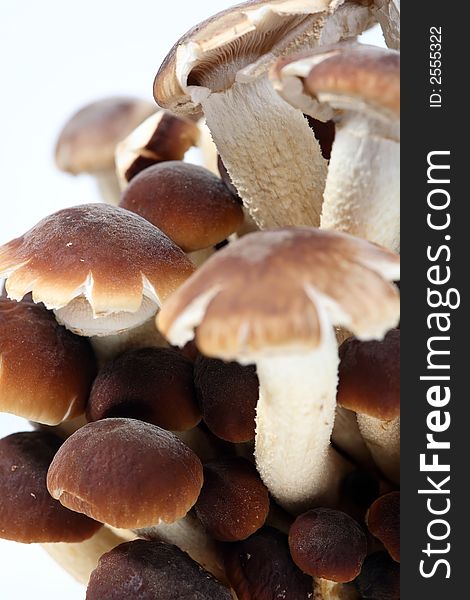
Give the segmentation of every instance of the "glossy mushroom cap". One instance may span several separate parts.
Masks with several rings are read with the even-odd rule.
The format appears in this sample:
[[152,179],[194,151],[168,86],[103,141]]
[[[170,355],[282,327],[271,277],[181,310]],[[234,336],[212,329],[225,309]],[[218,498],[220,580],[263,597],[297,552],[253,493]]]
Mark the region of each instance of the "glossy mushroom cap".
[[400,415],[400,329],[393,329],[387,333],[382,341],[360,341],[354,338],[349,338],[341,345],[339,351],[340,359],[337,403],[348,409],[386,421],[390,421]]
[[383,543],[393,560],[400,563],[400,492],[396,491],[384,495],[377,499],[370,507],[366,517],[367,526],[370,532]]
[[141,324],[153,315],[162,301],[180,285],[194,270],[193,265],[181,250],[159,230],[141,217],[123,209],[103,204],[86,204],[61,210],[47,217],[22,236],[0,247],[0,276],[7,276],[6,287],[9,297],[18,300],[31,290],[35,302],[43,302],[47,308],[56,310],[58,320],[77,333],[90,336],[116,333]]
[[345,583],[351,581],[358,575],[367,552],[367,541],[366,536],[357,522],[345,513],[335,510],[324,508],[318,508],[309,511],[298,517],[289,531],[289,547],[294,561],[301,570],[310,575],[332,581]]
[[0,440],[0,537],[6,539],[24,543],[79,542],[89,538],[101,527],[101,523],[94,521],[86,516],[69,510],[51,497],[46,488],[46,476],[48,468],[61,443],[60,439],[49,433],[35,431],[12,434]]
[[74,114],[64,126],[59,136],[56,146],[55,155],[57,166],[62,170],[74,174],[85,172],[96,172],[114,168],[114,154],[117,143],[123,139],[145,119],[156,111],[155,104],[140,99],[123,97],[112,97],[94,102],[84,107]]
[[193,363],[177,351],[172,349],[155,347],[127,351],[105,365],[100,371],[93,384],[87,407],[87,419],[93,421],[110,417],[126,417],[139,419],[169,430],[184,431],[195,427],[200,420],[201,416],[197,403],[193,380]]
[[14,302],[2,297],[0,303],[0,411],[9,412],[45,424],[54,425],[66,420],[71,420],[83,413],[88,396],[96,371],[95,358],[88,340],[75,336],[57,323],[53,315],[42,306],[27,302]]
[[150,424],[131,419],[111,418],[88,424],[80,429],[65,441],[50,466],[47,479],[47,484],[50,494],[65,506],[88,515],[110,525],[121,528],[136,528],[149,526],[161,521],[171,523],[183,517],[197,500],[202,484],[202,466],[198,457],[173,434]]
[[290,555],[286,536],[280,532],[270,527],[264,527],[246,540],[224,545],[223,551],[225,570],[229,581],[236,593],[238,600],[277,600],[282,598],[288,600],[312,600],[313,582],[311,578],[302,573],[294,563]]
[[355,582],[356,587],[364,600],[399,600],[400,596],[400,568],[399,564],[392,560],[386,552],[376,552],[365,559],[361,572]]
[[91,575],[86,594],[86,600],[178,600],[231,600],[230,591],[176,546],[157,541],[136,540],[118,546],[101,557],[97,567]]
[[262,482],[253,464],[241,457],[231,457],[210,462],[204,465],[204,483],[195,507],[196,514],[208,533],[217,540],[229,542],[245,539],[263,526],[269,511],[269,502],[268,491]]
[[197,124],[192,120],[174,115],[166,111],[160,110],[149,117],[142,123],[127,137],[117,145],[115,155],[116,169],[122,189],[126,188],[127,183],[141,171],[156,163],[164,161],[182,160],[187,150],[198,143],[200,132]]
[[256,406],[259,395],[259,383],[254,365],[243,366],[235,362],[227,362],[202,356],[198,356],[194,366],[194,381],[204,421],[213,434],[224,440],[237,443],[253,440],[255,436],[255,424]]
[[120,206],[143,217],[160,229],[187,253],[215,245],[236,231],[243,223],[243,209],[222,181],[205,168],[180,161],[168,161],[147,168],[135,177],[124,191]]
[[275,355],[289,347],[296,350],[317,348],[322,342],[322,328],[333,324],[345,326],[363,339],[380,337],[398,322],[399,300],[396,288],[390,281],[399,278],[399,257],[385,249],[345,234],[308,228],[292,228],[249,234],[216,253],[168,300],[158,317],[158,327],[173,344],[183,345],[194,336],[198,347],[204,355],[250,363],[265,350]]

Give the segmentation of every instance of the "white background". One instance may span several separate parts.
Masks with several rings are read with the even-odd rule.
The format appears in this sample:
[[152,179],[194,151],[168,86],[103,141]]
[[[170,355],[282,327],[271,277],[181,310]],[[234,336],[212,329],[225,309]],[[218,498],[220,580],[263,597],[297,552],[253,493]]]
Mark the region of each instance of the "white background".
[[[118,94],[135,95],[152,100],[152,86],[154,75],[167,52],[180,35],[199,21],[234,3],[226,0],[175,0],[161,3],[157,0],[82,0],[75,2],[60,0],[0,0],[0,244],[20,235],[49,213],[64,207],[99,200],[93,183],[87,176],[73,177],[57,172],[53,162],[53,151],[56,137],[66,119],[83,105],[98,98]],[[55,599],[84,600],[86,590],[63,571],[37,546],[27,546],[0,540],[0,600]],[[27,428],[26,422],[0,413],[0,437]],[[366,35],[367,42],[383,45],[380,32],[374,31]]]

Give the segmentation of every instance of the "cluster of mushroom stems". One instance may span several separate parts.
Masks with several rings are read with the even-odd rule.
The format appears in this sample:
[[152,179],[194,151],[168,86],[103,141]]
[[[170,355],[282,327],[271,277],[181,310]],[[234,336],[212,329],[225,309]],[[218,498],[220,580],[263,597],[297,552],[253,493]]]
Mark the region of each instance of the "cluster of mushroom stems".
[[[154,84],[155,104],[132,98],[108,98],[83,107],[63,128],[56,146],[57,167],[72,174],[92,173],[97,179],[104,201],[58,210],[0,249],[0,407],[29,421],[34,429],[0,439],[0,538],[39,544],[78,580],[88,585],[86,600],[162,600],[173,598],[211,600],[394,600],[399,598],[399,348],[399,20],[399,0],[253,0],[221,12],[189,31],[175,44],[158,71]],[[356,37],[379,21],[389,48],[360,45]],[[205,167],[184,161],[189,148],[199,146]]]

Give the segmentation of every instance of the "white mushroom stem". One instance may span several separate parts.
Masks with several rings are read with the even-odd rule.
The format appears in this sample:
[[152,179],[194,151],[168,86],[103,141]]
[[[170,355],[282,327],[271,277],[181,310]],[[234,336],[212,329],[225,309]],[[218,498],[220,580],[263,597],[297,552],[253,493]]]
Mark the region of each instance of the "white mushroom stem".
[[114,168],[112,169],[96,172],[92,174],[96,181],[101,198],[106,203],[116,206],[119,204],[121,197],[121,190]]
[[333,443],[342,451],[350,457],[357,465],[367,468],[374,468],[374,463],[371,454],[360,432],[357,420],[356,413],[337,405],[332,438]]
[[330,441],[335,415],[338,357],[334,331],[325,329],[324,341],[317,350],[296,353],[289,356],[262,357],[256,360],[260,389],[256,420],[255,459],[262,479],[278,503],[290,512],[299,513],[311,507],[324,504],[330,506],[336,503],[339,484],[351,465],[331,448]]
[[213,255],[215,251],[214,247],[205,248],[186,253],[188,257],[195,266],[198,267],[200,266]]
[[375,462],[384,475],[393,482],[398,483],[400,479],[400,418],[399,416],[389,421],[383,421],[371,416],[357,413],[357,418],[359,429],[363,438],[369,449]]
[[314,588],[313,600],[360,600],[360,595],[353,585],[338,583],[321,578],[314,578],[315,583]]
[[322,196],[327,170],[327,162],[322,158],[319,145],[302,113],[285,102],[272,88],[266,74],[256,79],[246,82],[236,82],[225,92],[212,93],[206,88],[189,88],[194,101],[201,102],[207,123],[215,143],[234,185],[257,225],[263,229],[293,225],[303,225],[318,226],[322,201]]
[[320,227],[346,232],[379,244],[395,252],[400,252],[400,146],[393,128],[376,120],[367,119],[358,113],[351,113],[344,116],[337,126],[324,193],[324,201]]
[[219,580],[224,582],[226,579],[221,554],[216,543],[205,531],[202,525],[195,515],[190,512],[184,517],[173,523],[169,524],[162,522],[151,527],[135,530],[136,534],[147,539],[158,539],[176,545],[183,551],[188,553],[190,557],[215,576]]
[[372,11],[375,17],[380,24],[386,44],[390,48],[400,50],[400,0],[375,0]]

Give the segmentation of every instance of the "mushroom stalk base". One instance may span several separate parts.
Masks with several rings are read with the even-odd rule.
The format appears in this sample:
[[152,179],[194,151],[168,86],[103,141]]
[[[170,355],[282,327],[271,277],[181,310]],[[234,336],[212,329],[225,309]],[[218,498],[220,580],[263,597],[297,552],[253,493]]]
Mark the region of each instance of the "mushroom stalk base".
[[121,188],[116,173],[114,169],[108,169],[110,170],[100,171],[93,174],[96,181],[101,198],[105,203],[118,206],[121,198]]
[[383,421],[374,417],[362,414],[357,414],[357,420],[361,434],[376,464],[385,476],[393,482],[398,483],[400,479],[400,416],[390,421]]
[[298,225],[319,226],[323,190],[327,172],[327,162],[322,158],[319,145],[302,113],[282,100],[269,83],[269,78],[265,75],[247,83],[236,82],[225,92],[212,93],[200,100],[205,113],[206,121],[225,166],[246,207],[257,224],[262,229]]
[[288,356],[264,357],[257,360],[257,371],[260,383],[260,390],[256,420],[255,456],[258,469],[264,482],[278,503],[289,512],[299,513],[312,507],[325,504],[331,506],[337,504],[339,483],[350,468],[350,464],[331,448],[330,441],[335,415],[338,357],[334,334],[332,330],[324,333],[329,339],[324,341],[318,349]]
[[315,584],[314,589],[313,600],[360,600],[359,594],[353,585],[349,584],[344,584],[335,582],[320,578],[314,578]]

